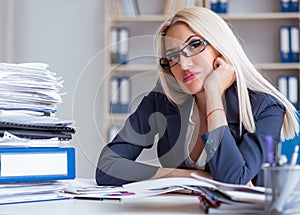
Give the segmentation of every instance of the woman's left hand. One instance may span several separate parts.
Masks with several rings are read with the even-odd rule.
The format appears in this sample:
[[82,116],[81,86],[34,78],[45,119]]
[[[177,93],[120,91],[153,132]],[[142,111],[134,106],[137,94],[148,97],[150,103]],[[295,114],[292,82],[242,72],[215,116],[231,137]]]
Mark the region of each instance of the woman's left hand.
[[246,185],[246,186],[253,187],[255,186],[253,184],[252,181],[249,181]]
[[232,85],[235,80],[236,79],[234,70],[232,65],[228,62],[222,57],[218,57],[214,62],[214,71],[212,71],[205,81],[204,86],[205,91],[208,93],[210,92],[215,93],[222,95],[228,87]]

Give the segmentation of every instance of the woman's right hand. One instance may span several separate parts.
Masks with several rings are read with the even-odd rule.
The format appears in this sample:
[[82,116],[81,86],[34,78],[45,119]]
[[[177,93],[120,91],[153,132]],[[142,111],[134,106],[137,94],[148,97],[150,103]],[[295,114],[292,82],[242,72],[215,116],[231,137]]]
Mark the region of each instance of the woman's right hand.
[[222,96],[226,89],[231,86],[236,79],[235,74],[235,72],[232,65],[228,62],[222,57],[218,57],[214,62],[214,69],[210,74],[205,81],[204,86],[204,88],[207,93],[211,93],[216,94],[220,96]]

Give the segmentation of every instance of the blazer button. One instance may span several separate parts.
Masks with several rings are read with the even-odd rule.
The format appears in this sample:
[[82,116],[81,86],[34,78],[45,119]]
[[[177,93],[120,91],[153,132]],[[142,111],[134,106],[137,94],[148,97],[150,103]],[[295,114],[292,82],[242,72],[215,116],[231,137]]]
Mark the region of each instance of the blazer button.
[[213,143],[213,139],[212,138],[208,138],[206,142],[206,144],[212,144]]
[[216,152],[216,148],[215,147],[211,147],[210,150],[211,155],[212,154]]

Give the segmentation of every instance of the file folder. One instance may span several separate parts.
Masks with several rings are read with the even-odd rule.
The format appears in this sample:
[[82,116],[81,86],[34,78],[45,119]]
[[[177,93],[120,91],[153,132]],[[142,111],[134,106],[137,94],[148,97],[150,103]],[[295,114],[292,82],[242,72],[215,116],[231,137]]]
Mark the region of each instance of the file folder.
[[58,180],[71,179],[75,179],[75,149],[71,147],[50,147],[32,148],[6,147],[0,147],[0,183],[30,182]]
[[110,81],[110,104],[111,108],[110,112],[113,113],[118,113],[120,112],[119,103],[119,82],[118,77],[112,77]]
[[280,28],[280,46],[281,62],[286,63],[286,62],[290,62],[290,31],[288,26],[283,26],[281,27]]
[[290,0],[280,0],[281,8],[281,12],[289,12],[290,5],[290,1],[289,3]]
[[223,13],[223,14],[228,12],[228,0],[210,0],[210,9],[215,12],[218,13]]
[[111,30],[111,45],[110,49],[111,61],[112,64],[117,64],[118,62],[118,44],[117,46],[118,38],[118,28],[116,27],[112,27]]
[[299,106],[298,101],[298,77],[296,76],[289,76],[288,81],[288,100],[294,105],[297,110]]
[[289,5],[289,11],[292,12],[299,12],[299,0],[290,0]]
[[210,0],[210,9],[215,12],[218,13],[219,8],[218,7],[218,0]]
[[127,64],[128,62],[129,43],[129,29],[125,27],[120,27],[118,30],[118,36],[119,40],[118,45],[118,51],[117,56],[119,65],[120,64]]
[[290,35],[291,41],[290,39],[291,45],[290,43],[291,47],[291,62],[299,62],[299,27],[297,26],[291,26],[290,29]]
[[20,138],[33,139],[46,139],[57,138],[62,141],[68,141],[72,139],[72,134],[68,132],[58,131],[43,131],[35,130],[37,131],[32,130],[16,129],[4,129],[0,128],[0,137],[3,137],[6,131]]
[[130,81],[128,77],[122,77],[120,80],[120,104],[119,104],[121,109],[121,113],[128,113],[129,111],[130,95]]
[[110,81],[110,96],[111,98],[110,103],[111,109],[111,113],[128,113],[129,111],[129,107],[131,95],[131,83],[129,78],[127,77],[112,77]]
[[219,0],[219,13],[227,13],[228,9],[228,0]]
[[286,75],[286,76],[283,75],[278,77],[278,88],[281,93],[294,105],[297,110],[299,108],[298,95],[298,78],[297,76],[289,75],[291,76]]

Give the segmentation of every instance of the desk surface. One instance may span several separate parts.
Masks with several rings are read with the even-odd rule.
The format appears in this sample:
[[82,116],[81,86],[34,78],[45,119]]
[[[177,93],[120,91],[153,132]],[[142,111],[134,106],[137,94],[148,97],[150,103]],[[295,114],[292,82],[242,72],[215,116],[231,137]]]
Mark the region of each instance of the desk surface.
[[63,200],[44,202],[28,203],[20,204],[4,205],[0,206],[0,215],[22,215],[26,214],[35,215],[54,215],[81,215],[85,214],[89,215],[122,214],[149,214],[188,214],[203,214],[203,210],[199,204],[198,198],[194,196],[184,196],[165,195],[159,196],[135,199],[127,199],[120,202],[116,201],[108,201],[78,200]]

